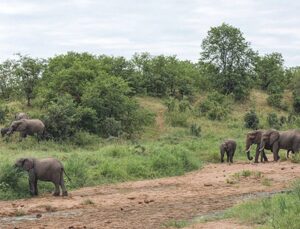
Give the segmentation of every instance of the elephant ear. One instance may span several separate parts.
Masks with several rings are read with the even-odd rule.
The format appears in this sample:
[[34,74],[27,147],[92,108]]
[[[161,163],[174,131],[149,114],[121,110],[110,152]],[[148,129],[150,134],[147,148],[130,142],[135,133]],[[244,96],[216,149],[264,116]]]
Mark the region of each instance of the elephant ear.
[[34,160],[30,159],[26,158],[28,159],[24,159],[23,164],[22,166],[24,170],[28,171],[33,168],[33,161]]
[[273,145],[275,142],[276,141],[279,139],[279,135],[280,136],[278,131],[275,131],[271,133],[270,136],[270,145]]

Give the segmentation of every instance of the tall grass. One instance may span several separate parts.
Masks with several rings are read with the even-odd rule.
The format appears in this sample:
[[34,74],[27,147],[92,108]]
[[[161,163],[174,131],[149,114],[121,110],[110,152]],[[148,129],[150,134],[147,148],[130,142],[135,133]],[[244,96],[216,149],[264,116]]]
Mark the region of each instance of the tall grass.
[[262,198],[258,200],[250,201],[238,205],[227,211],[224,217],[235,218],[240,220],[245,223],[252,224],[263,225],[263,228],[283,228],[296,229],[300,228],[300,217],[299,219],[300,211],[300,180],[294,184],[292,192],[285,194],[278,194],[272,197]]

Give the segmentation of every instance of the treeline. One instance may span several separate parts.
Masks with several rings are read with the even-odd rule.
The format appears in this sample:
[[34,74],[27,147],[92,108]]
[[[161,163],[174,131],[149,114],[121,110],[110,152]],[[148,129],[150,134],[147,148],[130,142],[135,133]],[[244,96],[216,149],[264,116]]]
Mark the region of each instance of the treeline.
[[[294,103],[294,111],[300,114],[300,68],[285,68],[281,53],[273,53],[261,56],[251,48],[240,30],[227,24],[209,29],[207,36],[202,42],[200,57],[197,63],[186,60],[181,60],[174,56],[153,56],[148,53],[135,54],[131,59],[102,55],[98,56],[87,53],[80,53],[70,52],[47,59],[34,58],[18,54],[15,59],[4,60],[0,65],[0,97],[1,101],[26,100],[26,105],[40,108],[40,112],[33,115],[40,117],[45,121],[50,137],[56,139],[62,139],[70,137],[80,130],[100,135],[105,137],[125,135],[129,137],[142,130],[144,126],[153,122],[154,114],[140,107],[134,97],[136,95],[148,95],[158,97],[173,97],[179,100],[186,99],[191,102],[197,93],[215,91],[221,94],[230,96],[236,100],[243,100],[247,99],[252,88],[258,88],[264,90],[269,94],[268,103],[280,109],[289,109],[282,102],[283,94],[286,89],[293,90]],[[0,119],[4,119],[5,110],[2,105]],[[206,110],[208,105],[203,104],[201,110]],[[217,99],[210,98],[217,104]]]

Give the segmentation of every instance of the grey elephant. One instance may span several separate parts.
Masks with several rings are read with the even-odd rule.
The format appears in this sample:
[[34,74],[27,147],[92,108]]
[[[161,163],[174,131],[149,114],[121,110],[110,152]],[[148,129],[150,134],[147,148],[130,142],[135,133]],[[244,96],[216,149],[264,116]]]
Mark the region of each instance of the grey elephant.
[[63,197],[68,195],[64,182],[64,177],[63,179],[64,174],[71,180],[66,173],[62,164],[59,160],[52,158],[39,159],[33,158],[21,158],[16,161],[15,166],[22,169],[27,171],[29,176],[29,184],[30,194],[33,196],[38,195],[38,191],[37,184],[38,180],[44,181],[48,181],[52,182],[55,186],[54,196],[60,196],[60,190],[59,186],[61,187]]
[[225,141],[220,145],[221,162],[222,164],[224,161],[224,156],[226,152],[227,158],[227,162],[229,162],[233,163],[233,157],[236,149],[236,145],[237,145],[235,141],[236,140],[229,139]]
[[26,113],[22,112],[15,115],[15,120],[17,121],[23,119],[29,119],[29,117]]
[[260,151],[264,150],[264,149],[267,144],[270,145],[273,153],[274,159],[274,161],[278,161],[280,159],[279,154],[279,149],[283,149],[287,150],[287,157],[290,151],[294,153],[299,152],[300,148],[300,131],[298,130],[276,131],[278,130],[269,130],[263,133],[260,145]]
[[42,136],[43,137],[45,130],[45,126],[43,122],[41,120],[37,119],[20,119],[22,120],[14,121],[12,122],[7,133],[9,136],[16,131],[19,132],[20,132],[20,140],[27,137],[27,135],[34,136],[32,135],[37,134],[38,140],[41,140]]
[[[261,138],[264,131],[265,130],[257,130],[249,132],[248,132],[246,136],[246,151],[248,159],[251,160],[254,158],[250,156],[251,145],[255,144],[257,145],[256,150],[255,158],[254,162],[257,163],[258,163],[259,155],[260,155],[259,146],[261,142]],[[261,155],[261,162],[268,161],[268,158],[267,158],[265,153],[264,150],[262,150]],[[266,143],[265,149],[271,150],[271,147],[267,144]]]
[[3,138],[6,134],[7,136],[7,134],[9,130],[9,128],[7,127],[1,128],[1,129],[0,133],[1,131],[1,135]]

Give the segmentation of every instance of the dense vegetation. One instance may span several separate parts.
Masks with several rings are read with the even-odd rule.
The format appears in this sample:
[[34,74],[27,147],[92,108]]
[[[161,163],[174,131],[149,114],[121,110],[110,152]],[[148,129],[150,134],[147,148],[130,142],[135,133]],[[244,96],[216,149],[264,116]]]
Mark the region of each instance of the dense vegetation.
[[[131,59],[101,55],[71,52],[46,59],[42,59],[19,55],[14,59],[5,60],[0,65],[0,122],[3,127],[9,125],[16,113],[23,111],[28,113],[30,117],[43,119],[47,129],[46,139],[38,144],[35,138],[29,138],[19,143],[16,136],[1,139],[0,145],[1,149],[0,182],[0,199],[8,199],[27,196],[27,182],[24,173],[17,174],[11,166],[15,158],[27,156],[44,157],[53,156],[62,160],[73,181],[67,183],[68,188],[74,188],[112,182],[177,175],[199,168],[206,162],[219,162],[219,143],[227,138],[235,138],[239,144],[234,160],[244,158],[244,136],[249,129],[264,128],[273,128],[284,129],[297,127],[300,123],[300,74],[299,67],[286,68],[281,54],[273,53],[261,56],[251,48],[240,30],[227,24],[220,26],[211,28],[203,42],[199,62],[195,63],[172,56],[153,56],[148,53],[135,54]],[[52,185],[40,183],[42,190],[52,190]]]

